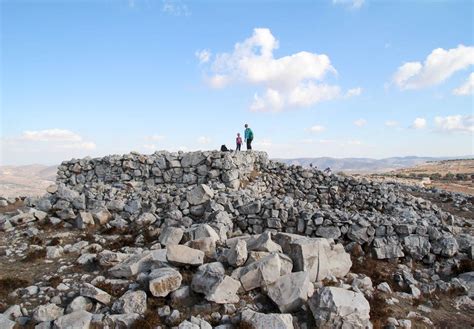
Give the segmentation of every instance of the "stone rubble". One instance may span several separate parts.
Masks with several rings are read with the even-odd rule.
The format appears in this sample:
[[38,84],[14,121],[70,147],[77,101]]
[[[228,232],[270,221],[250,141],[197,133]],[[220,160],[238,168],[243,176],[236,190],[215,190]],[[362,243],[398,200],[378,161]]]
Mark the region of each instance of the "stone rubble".
[[[436,204],[410,194],[409,188],[341,175],[327,175],[315,169],[290,166],[269,160],[264,152],[226,152],[206,151],[183,153],[157,152],[151,155],[132,154],[64,161],[58,169],[57,184],[49,188],[46,196],[24,199],[25,207],[10,213],[0,214],[0,231],[18,241],[0,249],[0,257],[24,259],[30,253],[43,256],[44,265],[58,263],[57,272],[15,290],[8,296],[18,301],[0,314],[0,328],[12,328],[16,325],[34,325],[38,328],[130,328],[156,317],[156,328],[237,328],[244,324],[250,328],[372,328],[370,300],[381,294],[389,304],[415,300],[436,292],[460,291],[464,294],[455,300],[460,311],[472,307],[474,272],[454,274],[453,270],[474,259],[473,219],[457,216],[443,210]],[[375,281],[365,274],[350,273],[356,263],[371,259],[394,265],[393,282]],[[418,310],[398,319],[390,318],[384,320],[389,327],[407,327],[414,321],[430,322],[429,306],[421,305]],[[21,242],[28,236],[31,242],[44,234],[48,225],[59,232],[43,246]],[[472,204],[460,195],[450,194],[450,199],[465,208]],[[1,199],[0,207],[7,207],[18,200]],[[53,287],[52,278],[60,280]]]

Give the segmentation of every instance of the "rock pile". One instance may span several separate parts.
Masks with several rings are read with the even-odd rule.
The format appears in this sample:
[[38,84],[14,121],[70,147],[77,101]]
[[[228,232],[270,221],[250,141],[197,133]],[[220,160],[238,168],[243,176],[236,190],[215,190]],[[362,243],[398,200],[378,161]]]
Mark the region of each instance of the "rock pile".
[[[237,328],[244,325],[251,328],[303,328],[322,327],[372,328],[370,301],[378,294],[412,300],[437,291],[469,291],[473,275],[453,279],[455,269],[472,260],[474,255],[473,219],[456,216],[443,210],[435,203],[416,197],[394,184],[387,184],[346,176],[324,174],[319,171],[270,161],[263,152],[202,152],[180,153],[158,152],[149,156],[134,154],[63,162],[59,168],[57,182],[44,197],[26,199],[24,211],[0,217],[0,229],[19,239],[18,231],[31,237],[41,236],[44,225],[63,228],[66,232],[78,232],[76,238],[67,243],[54,243],[44,248],[36,246],[50,262],[67,258],[86,271],[79,276],[71,270],[70,263],[64,263],[60,271],[71,276],[55,287],[49,286],[44,281],[26,290],[16,289],[10,297],[36,296],[37,305],[31,310],[20,304],[11,305],[0,317],[0,328],[36,322],[38,328],[139,327],[140,321],[155,321],[155,327],[202,328]],[[395,265],[392,282],[377,282],[376,288],[368,275],[350,273],[353,263],[372,257],[382,260],[402,259],[406,264]],[[391,318],[386,324],[394,326],[407,323],[412,320]],[[415,262],[425,267],[414,272],[409,265]],[[416,314],[415,318],[429,323],[429,317]],[[5,254],[13,255],[17,252],[6,248]],[[459,300],[464,308],[470,300]],[[394,297],[388,303],[398,303]]]

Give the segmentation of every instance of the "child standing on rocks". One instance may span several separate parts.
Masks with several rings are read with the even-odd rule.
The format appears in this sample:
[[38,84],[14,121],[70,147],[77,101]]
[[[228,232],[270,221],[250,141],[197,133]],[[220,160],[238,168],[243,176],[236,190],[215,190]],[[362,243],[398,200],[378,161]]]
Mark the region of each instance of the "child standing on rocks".
[[237,132],[236,143],[236,151],[240,151],[241,149],[242,139],[239,132],[238,134]]

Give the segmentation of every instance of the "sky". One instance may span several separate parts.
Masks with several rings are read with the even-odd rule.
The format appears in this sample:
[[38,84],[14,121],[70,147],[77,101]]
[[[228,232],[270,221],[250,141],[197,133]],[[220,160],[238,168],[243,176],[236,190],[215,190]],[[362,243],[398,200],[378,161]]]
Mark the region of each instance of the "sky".
[[235,135],[244,131],[247,122],[254,132],[253,149],[267,151],[273,158],[329,157],[462,156],[474,154],[474,2],[469,0],[423,1],[328,0],[310,1],[200,1],[104,0],[86,1],[0,0],[0,70],[1,142],[0,165],[57,164],[66,159],[127,153],[133,151],[149,154],[157,150],[182,151],[217,149],[223,144],[235,149]]

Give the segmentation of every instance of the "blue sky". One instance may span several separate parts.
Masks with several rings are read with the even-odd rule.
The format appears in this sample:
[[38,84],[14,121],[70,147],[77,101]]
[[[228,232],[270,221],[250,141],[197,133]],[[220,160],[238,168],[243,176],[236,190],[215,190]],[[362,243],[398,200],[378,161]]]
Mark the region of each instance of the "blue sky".
[[434,156],[450,156],[474,154],[473,92],[474,88],[474,3],[470,1],[376,1],[364,0],[276,1],[153,1],[149,0],[71,1],[21,1],[0,0],[1,12],[1,164],[57,163],[64,159],[136,151],[147,153],[162,149],[175,150],[218,149],[222,143],[234,148],[235,133],[243,131],[243,124],[248,122],[255,132],[254,149],[267,150],[272,157],[382,157],[411,155]]

